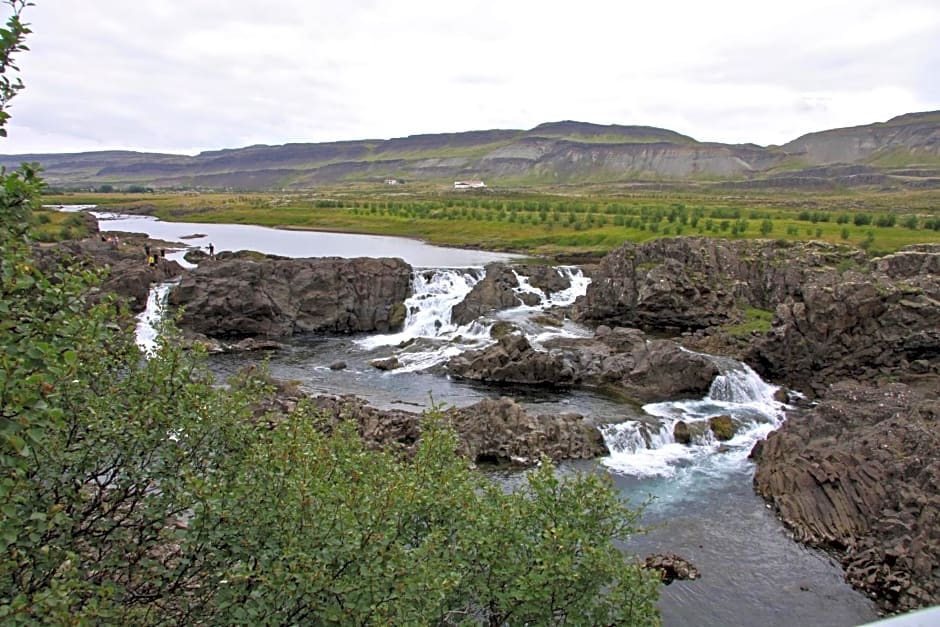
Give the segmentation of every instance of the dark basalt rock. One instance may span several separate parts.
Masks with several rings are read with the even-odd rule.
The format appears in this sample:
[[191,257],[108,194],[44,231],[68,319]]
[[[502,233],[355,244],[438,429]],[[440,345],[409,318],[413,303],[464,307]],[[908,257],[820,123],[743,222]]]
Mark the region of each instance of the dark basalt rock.
[[807,284],[798,296],[779,305],[770,331],[752,343],[745,359],[757,370],[768,377],[786,381],[793,386],[814,393],[823,392],[827,384],[846,378],[861,380],[876,380],[888,375],[905,377],[910,374],[940,373],[940,274],[934,271],[940,264],[940,246],[933,252],[903,252],[873,261],[869,273],[852,272]]
[[38,263],[48,268],[57,263],[79,263],[98,268],[108,268],[108,274],[101,286],[102,290],[126,298],[130,309],[135,313],[145,310],[151,285],[172,279],[185,272],[177,262],[158,257],[154,266],[149,265],[144,245],[151,241],[142,234],[122,234],[117,241],[102,241],[104,235],[63,242],[51,247],[35,249]]
[[544,265],[531,265],[521,266],[516,269],[507,264],[495,262],[485,266],[485,275],[462,301],[453,307],[451,319],[455,324],[462,325],[467,324],[488,313],[521,305],[536,306],[543,301],[537,293],[517,291],[520,285],[516,274],[527,277],[530,285],[541,290],[547,295],[570,288],[571,284],[570,280],[553,267]]
[[699,578],[700,574],[697,568],[689,561],[675,554],[669,553],[664,554],[657,554],[648,556],[644,561],[644,567],[651,570],[655,570],[659,571],[661,580],[667,585],[671,583],[675,580],[694,580]]
[[696,330],[729,323],[738,319],[742,305],[770,309],[791,296],[798,294],[804,285],[816,276],[836,272],[835,268],[845,262],[864,263],[864,252],[846,247],[814,242],[800,244],[766,240],[727,240],[693,237],[661,238],[641,244],[626,243],[602,259],[584,298],[578,302],[577,316],[584,321],[615,326],[634,326],[651,330]]
[[818,405],[808,410],[790,412],[786,423],[751,452],[758,466],[753,483],[758,493],[775,505],[780,516],[799,541],[833,551],[842,561],[847,580],[873,597],[883,609],[894,612],[940,603],[940,428],[940,405],[934,384],[926,394],[903,384],[868,384],[846,381],[828,387]]
[[490,263],[485,268],[485,277],[474,285],[470,293],[459,303],[452,308],[451,321],[456,324],[461,325],[468,324],[485,314],[495,310],[510,308],[524,304],[514,289],[519,287],[518,279],[509,265],[501,263]]
[[205,262],[188,274],[170,295],[170,304],[185,307],[180,326],[209,336],[224,337],[265,336],[282,337],[304,332],[330,332],[347,333],[367,331],[387,332],[403,321],[403,301],[410,295],[412,270],[410,266],[400,259],[343,258],[271,259],[254,260],[234,258]]
[[[589,459],[605,455],[609,452],[598,429],[578,414],[531,415],[509,398],[484,400],[464,408],[447,410],[443,417],[453,425],[459,439],[459,452],[472,460],[482,463],[504,463],[522,466],[533,465],[544,456],[556,461],[567,459]],[[373,447],[399,446],[407,453],[413,452],[421,434],[422,414],[392,409],[388,410],[374,408],[361,399],[351,396],[318,396],[310,399],[312,404],[333,421],[348,419],[355,421],[364,440]],[[259,409],[259,416],[265,411],[286,412],[292,410],[303,395],[296,389],[290,394],[280,394]]]
[[543,350],[535,349],[523,335],[508,335],[500,338],[497,343],[479,351],[470,351],[453,358],[446,367],[455,376],[487,382],[560,386],[577,385],[603,387],[642,401],[684,398],[702,396],[707,392],[718,370],[714,363],[706,356],[684,350],[676,343],[666,340],[649,340],[637,329],[617,329],[606,332],[600,339],[556,339],[546,342]]

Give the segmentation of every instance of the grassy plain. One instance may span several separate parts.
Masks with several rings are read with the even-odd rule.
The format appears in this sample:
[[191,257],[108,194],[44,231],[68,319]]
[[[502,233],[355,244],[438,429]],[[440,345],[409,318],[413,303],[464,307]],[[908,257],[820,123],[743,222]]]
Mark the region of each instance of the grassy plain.
[[411,184],[398,186],[374,185],[341,186],[302,193],[234,193],[70,194],[43,198],[49,204],[97,204],[112,208],[149,213],[171,221],[254,224],[267,226],[416,237],[435,244],[513,251],[545,256],[607,252],[625,241],[641,241],[677,235],[697,235],[733,238],[768,238],[792,240],[818,240],[862,246],[874,253],[889,252],[912,243],[940,242],[940,190],[891,191],[849,190],[836,193],[814,193],[794,191],[721,191],[710,189],[632,190],[628,188],[561,187],[538,192],[515,190],[452,191],[441,185]]

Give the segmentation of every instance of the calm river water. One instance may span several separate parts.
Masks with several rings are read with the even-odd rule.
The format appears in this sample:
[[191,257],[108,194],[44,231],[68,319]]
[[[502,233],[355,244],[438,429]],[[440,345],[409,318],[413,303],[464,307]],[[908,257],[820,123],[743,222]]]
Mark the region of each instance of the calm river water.
[[[392,335],[331,336],[315,335],[293,338],[285,349],[268,355],[273,376],[298,380],[311,392],[352,393],[368,399],[373,405],[418,410],[430,401],[461,407],[486,397],[509,395],[537,412],[577,411],[600,423],[613,454],[597,463],[568,463],[564,469],[609,473],[622,493],[636,504],[652,498],[643,518],[648,533],[632,538],[624,549],[642,556],[658,552],[675,552],[692,561],[701,570],[701,579],[664,586],[660,604],[666,625],[733,626],[737,625],[850,626],[874,620],[877,614],[868,599],[844,583],[839,565],[822,553],[804,548],[793,540],[752,488],[753,467],[746,456],[754,442],[780,424],[784,408],[772,400],[773,389],[744,365],[717,357],[722,373],[706,398],[636,407],[585,391],[497,388],[453,380],[434,369],[450,355],[488,343],[488,329],[497,316],[518,323],[536,345],[551,336],[589,336],[592,332],[567,321],[563,327],[539,327],[534,315],[551,305],[572,302],[588,283],[577,268],[558,268],[572,279],[572,289],[535,307],[520,307],[460,328],[449,322],[450,310],[483,275],[479,268],[489,261],[510,259],[509,255],[433,247],[408,239],[269,229],[244,225],[176,224],[145,217],[102,216],[101,230],[145,232],[157,238],[203,247],[213,244],[216,251],[249,249],[286,256],[397,256],[424,270],[415,274],[415,292],[403,332]],[[688,447],[674,443],[670,432],[675,421],[700,422],[717,413],[730,413],[740,425],[739,432],[722,453],[707,433]],[[227,355],[212,358],[212,367],[221,375],[233,373],[257,356]],[[398,371],[380,372],[369,365],[370,360],[395,354],[405,366]],[[519,474],[499,472],[501,481],[519,481]],[[331,370],[328,365],[341,360],[348,364],[345,370]]]

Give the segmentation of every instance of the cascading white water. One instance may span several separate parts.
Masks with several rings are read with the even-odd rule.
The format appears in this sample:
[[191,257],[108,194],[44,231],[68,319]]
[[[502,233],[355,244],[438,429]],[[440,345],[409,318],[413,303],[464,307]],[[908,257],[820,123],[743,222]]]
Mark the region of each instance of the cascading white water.
[[[494,320],[480,319],[465,325],[455,325],[451,319],[452,309],[465,298],[484,275],[483,269],[439,269],[435,270],[416,270],[413,279],[413,296],[405,301],[407,315],[401,333],[374,335],[356,340],[356,344],[365,350],[410,345],[408,350],[396,354],[403,366],[395,371],[400,373],[424,370],[447,360],[470,348],[487,344],[493,341],[489,334]],[[548,330],[525,322],[532,314],[554,306],[569,305],[586,292],[590,279],[585,277],[579,268],[563,266],[555,270],[570,280],[570,287],[547,296],[543,291],[530,285],[527,276],[516,274],[520,287],[516,288],[517,293],[527,292],[537,294],[540,300],[538,305],[516,307],[494,315],[494,319],[506,319],[517,323],[537,341],[549,336],[577,334],[566,328]]]
[[[651,416],[653,424],[632,422],[604,426],[602,430],[611,455],[603,461],[612,470],[635,476],[673,476],[682,469],[706,463],[734,468],[742,467],[753,444],[782,423],[784,405],[773,399],[777,387],[765,382],[748,365],[726,358],[715,358],[721,372],[713,382],[708,395],[704,399],[646,404],[642,409]],[[737,427],[735,436],[720,448],[708,425],[709,418],[728,414]],[[672,434],[679,420],[689,425],[693,442],[688,445],[677,443]]]
[[469,326],[461,328],[451,322],[452,308],[467,296],[475,284],[483,278],[482,270],[450,269],[415,271],[413,279],[413,295],[404,302],[407,312],[402,331],[398,333],[371,336],[357,341],[358,345],[369,350],[381,346],[394,346],[420,338],[451,338],[459,332],[464,332],[473,335],[485,333],[488,329],[473,328]]
[[153,354],[156,349],[158,334],[158,325],[164,314],[167,297],[171,288],[177,284],[179,280],[175,280],[151,286],[145,310],[136,316],[136,340],[139,347],[148,355]]

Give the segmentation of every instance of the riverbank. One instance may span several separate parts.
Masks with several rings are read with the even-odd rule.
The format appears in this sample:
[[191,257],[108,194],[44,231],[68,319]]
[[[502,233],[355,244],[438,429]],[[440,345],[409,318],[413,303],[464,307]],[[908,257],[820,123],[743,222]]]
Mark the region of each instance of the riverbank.
[[391,192],[379,187],[339,187],[303,193],[253,194],[180,193],[176,194],[95,194],[48,196],[44,203],[99,203],[103,208],[158,216],[166,220],[296,227],[335,232],[414,237],[438,245],[515,252],[542,257],[606,253],[625,241],[640,242],[675,235],[695,235],[749,239],[772,237],[785,241],[817,240],[863,246],[871,251],[890,252],[910,244],[940,241],[940,217],[936,191],[911,192],[904,195],[854,192],[809,197],[766,193],[711,194],[687,190],[658,193],[649,191],[596,193],[588,189],[541,193],[506,190],[475,194],[422,190],[416,193]]
[[[899,263],[899,258],[883,262],[884,288],[860,293],[865,298],[850,309],[884,324],[882,328],[902,333],[883,336],[873,343],[881,347],[877,369],[869,371],[852,366],[869,362],[869,353],[835,353],[823,340],[805,332],[806,324],[820,326],[805,314],[816,311],[838,333],[820,335],[838,342],[857,324],[838,324],[830,309],[831,302],[820,296],[811,299],[808,294],[826,294],[827,276],[841,284],[858,273],[860,282],[868,281],[861,251],[841,251],[814,244],[803,247],[682,238],[662,240],[637,252],[626,248],[604,262],[595,277],[595,288],[584,298],[589,310],[580,309],[583,316],[598,321],[598,312],[612,312],[622,318],[617,325],[642,323],[650,328],[675,329],[684,324],[714,320],[701,328],[708,333],[716,322],[733,321],[741,298],[761,299],[751,303],[770,309],[789,302],[790,312],[800,312],[805,317],[779,316],[770,321],[769,329],[757,330],[753,345],[762,346],[769,364],[789,363],[785,354],[768,349],[759,339],[786,333],[786,324],[803,330],[801,349],[814,360],[839,358],[841,365],[836,369],[814,366],[812,371],[832,377],[854,369],[871,376],[894,376],[908,368],[926,366],[929,374],[936,358],[928,328],[925,335],[918,325],[903,327],[893,322],[910,317],[892,318],[902,312],[921,312],[921,319],[929,321],[929,284],[919,293],[911,292],[912,277],[898,278],[898,274],[924,267],[928,281],[934,273],[928,267]],[[374,369],[367,365],[329,375],[329,385],[346,386],[356,380],[367,390],[376,388],[382,380],[392,394],[400,394],[403,373],[373,373]],[[319,368],[329,369],[320,356],[295,362],[287,378]],[[854,338],[850,346],[864,347],[873,344],[871,335]],[[932,259],[930,251],[912,251],[905,260]],[[427,378],[416,383],[423,388],[421,396],[427,395]],[[438,350],[416,342],[413,350]],[[386,358],[402,351],[389,345]],[[557,402],[562,403],[572,395],[568,391]],[[509,294],[522,287],[505,286]],[[783,346],[794,347],[798,344],[788,340]],[[711,244],[721,249],[707,253]],[[927,308],[918,308],[924,297]],[[667,289],[652,289],[662,285],[672,286]],[[891,291],[896,283],[904,289]],[[650,443],[635,443],[645,449]],[[742,249],[754,245],[755,251]],[[697,262],[693,255],[703,255]],[[780,375],[784,382],[789,374]],[[619,283],[607,281],[616,277]]]

